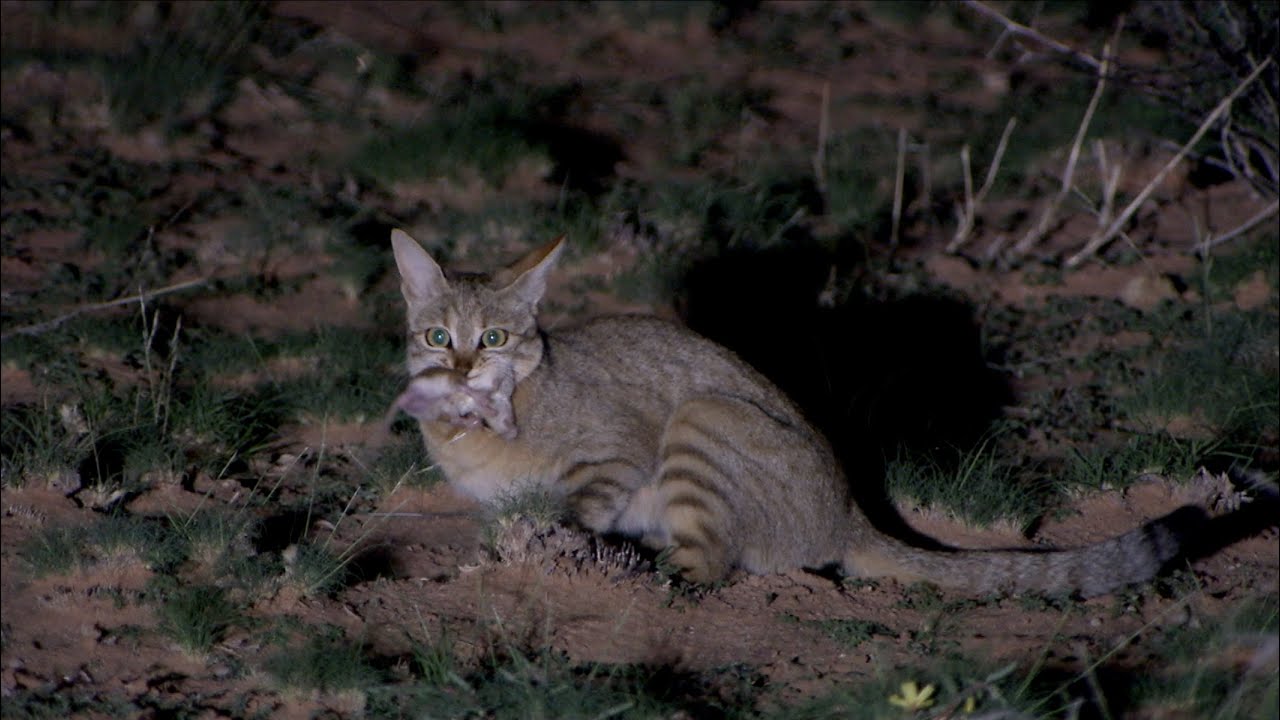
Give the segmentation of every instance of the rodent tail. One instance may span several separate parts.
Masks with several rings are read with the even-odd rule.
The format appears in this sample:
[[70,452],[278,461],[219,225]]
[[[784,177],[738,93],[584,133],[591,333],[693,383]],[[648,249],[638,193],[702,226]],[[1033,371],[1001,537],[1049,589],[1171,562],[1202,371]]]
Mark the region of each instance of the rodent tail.
[[847,575],[861,577],[891,577],[905,582],[926,581],[944,587],[982,594],[1032,592],[1053,596],[1071,595],[1085,597],[1107,594],[1128,585],[1152,580],[1172,561],[1182,555],[1186,542],[1209,520],[1203,509],[1188,505],[1115,538],[1078,548],[1059,550],[926,550],[910,546],[892,537],[877,533],[845,551],[842,566]]

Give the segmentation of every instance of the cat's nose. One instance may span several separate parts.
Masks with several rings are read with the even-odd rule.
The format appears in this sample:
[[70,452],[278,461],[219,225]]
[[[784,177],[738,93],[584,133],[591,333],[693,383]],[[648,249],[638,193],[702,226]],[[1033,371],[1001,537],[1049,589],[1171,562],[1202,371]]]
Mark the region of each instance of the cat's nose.
[[474,353],[461,353],[455,352],[453,356],[453,369],[458,372],[465,375],[470,372],[474,365],[476,359]]

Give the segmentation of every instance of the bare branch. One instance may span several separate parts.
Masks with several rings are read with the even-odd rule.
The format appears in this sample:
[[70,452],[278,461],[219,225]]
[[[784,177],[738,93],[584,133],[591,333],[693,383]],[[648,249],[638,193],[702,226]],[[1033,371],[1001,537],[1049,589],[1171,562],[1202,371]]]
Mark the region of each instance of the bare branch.
[[978,0],[964,0],[963,5],[986,18],[1002,25],[1005,33],[1047,49],[1055,53],[1069,57],[1097,72],[1103,63],[1089,54],[1071,48],[1056,40],[1042,34],[1034,29],[1016,22]]
[[1183,146],[1148,183],[1144,188],[1107,228],[1097,234],[1077,253],[1067,260],[1066,267],[1075,268],[1091,257],[1097,250],[1114,238],[1117,234],[1187,153],[1229,109],[1233,101],[1273,62],[1269,58],[1254,69],[1241,83],[1219,102],[1193,135]]

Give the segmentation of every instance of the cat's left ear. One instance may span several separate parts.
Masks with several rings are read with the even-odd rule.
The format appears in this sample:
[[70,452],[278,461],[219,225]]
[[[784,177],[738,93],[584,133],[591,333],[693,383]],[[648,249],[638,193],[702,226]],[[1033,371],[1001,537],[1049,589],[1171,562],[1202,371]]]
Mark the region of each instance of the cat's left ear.
[[501,292],[513,294],[520,300],[531,307],[536,306],[546,291],[548,276],[565,247],[565,236],[562,235],[551,242],[531,252],[505,270],[497,278],[500,283],[509,278],[515,278],[504,286]]

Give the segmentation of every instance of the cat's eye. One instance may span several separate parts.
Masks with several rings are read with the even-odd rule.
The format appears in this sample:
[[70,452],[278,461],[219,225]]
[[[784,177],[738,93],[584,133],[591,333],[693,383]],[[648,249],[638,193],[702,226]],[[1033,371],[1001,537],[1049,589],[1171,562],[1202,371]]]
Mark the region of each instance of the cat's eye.
[[485,331],[481,337],[481,345],[486,348],[497,348],[505,345],[508,339],[508,334],[505,330],[494,328]]
[[450,340],[450,335],[448,331],[441,327],[434,327],[428,329],[423,335],[428,346],[435,348],[443,348],[448,347]]

